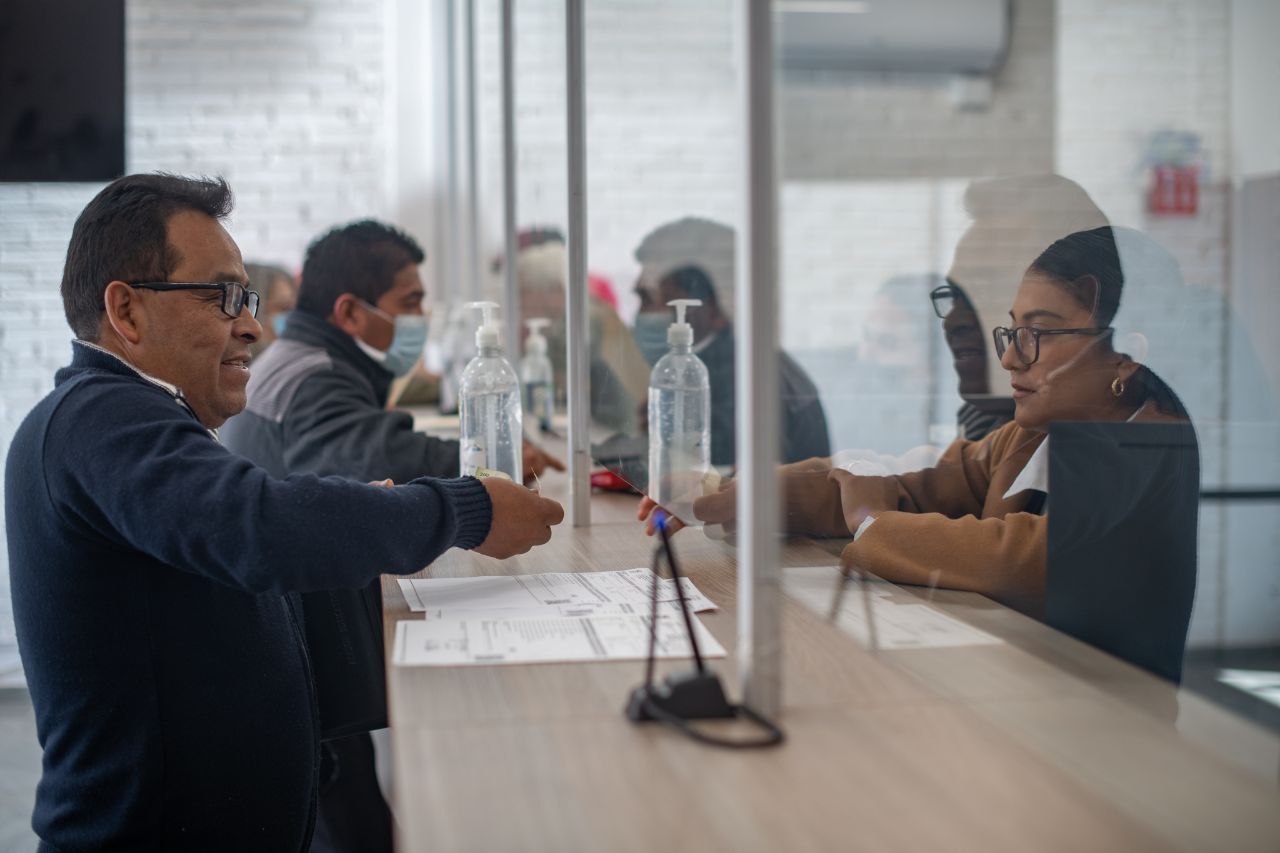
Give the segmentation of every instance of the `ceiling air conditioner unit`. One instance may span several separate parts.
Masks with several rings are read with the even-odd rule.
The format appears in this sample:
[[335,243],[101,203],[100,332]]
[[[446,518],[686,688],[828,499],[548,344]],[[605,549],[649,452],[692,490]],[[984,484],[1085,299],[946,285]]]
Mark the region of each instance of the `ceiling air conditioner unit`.
[[779,0],[775,5],[778,17],[780,63],[784,69],[919,72],[949,74],[981,74],[994,72],[1003,62],[1008,48],[1010,29],[1010,0],[800,0]]

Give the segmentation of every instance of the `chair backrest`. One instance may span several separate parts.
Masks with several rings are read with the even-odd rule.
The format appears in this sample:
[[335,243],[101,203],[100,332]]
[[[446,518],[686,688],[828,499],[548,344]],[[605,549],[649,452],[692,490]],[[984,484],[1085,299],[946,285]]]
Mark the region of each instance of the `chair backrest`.
[[1190,423],[1063,423],[1050,425],[1049,521],[1046,622],[1058,629],[1172,681],[1180,681],[1187,631],[1196,585],[1196,553],[1199,498],[1199,455],[1195,432]]

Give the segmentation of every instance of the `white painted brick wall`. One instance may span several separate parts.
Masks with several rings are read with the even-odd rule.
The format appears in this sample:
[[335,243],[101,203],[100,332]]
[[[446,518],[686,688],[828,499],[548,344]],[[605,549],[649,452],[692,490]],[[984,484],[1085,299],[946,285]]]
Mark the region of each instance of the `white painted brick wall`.
[[[383,0],[131,0],[127,5],[127,170],[225,175],[237,196],[237,208],[229,227],[246,257],[298,266],[306,242],[325,226],[362,215],[384,215],[388,207],[386,150],[391,119],[385,105],[384,61],[388,4]],[[23,416],[52,387],[53,372],[68,361],[70,333],[63,317],[58,287],[73,219],[102,185],[2,184],[0,188],[0,445],[2,456]],[[0,647],[12,641],[6,555],[0,557]]]
[[1059,171],[1081,183],[1115,222],[1142,227],[1146,177],[1140,168],[1149,134],[1162,129],[1192,130],[1202,135],[1211,179],[1225,176],[1229,126],[1228,0],[1058,0],[1057,16],[1059,73],[1057,77],[1057,163]]

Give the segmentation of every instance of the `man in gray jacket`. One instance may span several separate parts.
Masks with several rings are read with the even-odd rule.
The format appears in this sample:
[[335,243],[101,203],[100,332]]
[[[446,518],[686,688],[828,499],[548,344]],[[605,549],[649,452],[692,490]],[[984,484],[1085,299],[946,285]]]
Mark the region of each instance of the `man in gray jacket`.
[[[410,413],[386,409],[392,380],[412,368],[422,351],[426,333],[425,290],[418,270],[425,253],[409,235],[382,223],[365,220],[335,228],[315,240],[306,252],[296,310],[289,315],[283,334],[253,364],[246,410],[223,427],[222,438],[227,446],[278,476],[300,473],[342,476],[358,480],[406,482],[422,476],[458,476],[458,442],[415,432]],[[319,814],[312,851],[391,850],[391,820],[375,778],[372,743],[367,731],[385,726],[385,686],[382,673],[381,590],[376,582],[361,590],[326,591],[301,596],[307,639],[316,667],[322,720],[326,733]],[[560,465],[531,447],[525,447],[526,473],[539,473],[549,464]],[[355,648],[357,663],[345,667]]]

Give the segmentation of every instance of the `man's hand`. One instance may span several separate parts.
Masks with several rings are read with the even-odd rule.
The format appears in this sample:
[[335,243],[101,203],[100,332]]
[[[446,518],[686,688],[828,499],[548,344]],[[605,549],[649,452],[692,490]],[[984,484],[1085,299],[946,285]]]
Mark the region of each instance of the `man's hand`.
[[566,470],[563,462],[526,439],[523,444],[523,479],[527,485],[541,476],[548,468],[560,471]]
[[487,477],[480,481],[489,494],[492,506],[492,520],[489,535],[473,550],[487,556],[503,559],[527,552],[534,546],[546,543],[551,538],[551,526],[563,521],[564,511],[560,504],[553,500],[543,498],[522,486],[498,477]]

